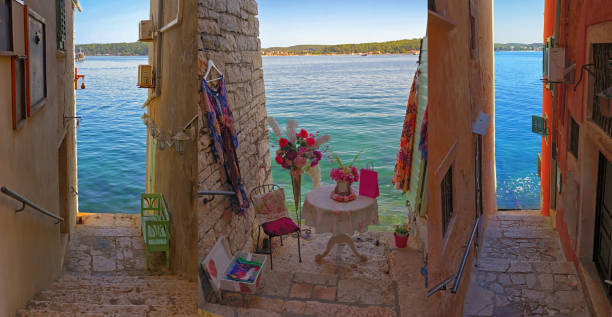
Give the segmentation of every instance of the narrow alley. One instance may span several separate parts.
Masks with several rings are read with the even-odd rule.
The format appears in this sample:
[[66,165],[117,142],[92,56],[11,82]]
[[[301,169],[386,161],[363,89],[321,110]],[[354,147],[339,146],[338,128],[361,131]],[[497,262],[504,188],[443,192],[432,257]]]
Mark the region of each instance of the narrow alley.
[[473,269],[463,312],[463,316],[502,316],[506,317],[517,316],[590,316],[586,304],[574,265],[566,260],[562,253],[557,235],[552,226],[550,218],[541,216],[538,211],[500,211],[489,217],[482,247],[479,251],[477,263]]
[[27,303],[26,308],[19,311],[18,316],[90,316],[114,316],[118,314],[127,314],[131,316],[195,316],[196,294],[196,283],[183,280],[169,274],[165,268],[165,260],[163,254],[155,254],[151,258],[151,269],[147,272],[144,244],[139,231],[139,216],[126,214],[80,214],[83,223],[75,225],[75,231],[69,243],[62,277],[37,294]]

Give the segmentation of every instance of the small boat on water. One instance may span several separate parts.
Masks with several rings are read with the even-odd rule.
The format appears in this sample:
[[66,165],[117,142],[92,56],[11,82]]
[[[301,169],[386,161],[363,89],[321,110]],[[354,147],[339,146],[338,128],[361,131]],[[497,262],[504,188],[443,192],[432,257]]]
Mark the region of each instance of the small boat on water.
[[367,53],[363,53],[363,54],[360,55],[362,56],[368,56],[368,54]]
[[75,62],[80,62],[85,60],[85,55],[79,48],[79,52],[76,54],[75,55]]

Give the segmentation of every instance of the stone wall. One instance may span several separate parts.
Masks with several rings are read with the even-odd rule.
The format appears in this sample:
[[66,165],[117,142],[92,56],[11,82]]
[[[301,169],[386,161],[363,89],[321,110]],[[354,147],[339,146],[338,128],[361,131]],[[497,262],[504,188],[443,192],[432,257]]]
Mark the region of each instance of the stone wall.
[[[267,127],[262,62],[260,53],[259,28],[257,4],[255,0],[198,0],[198,49],[199,73],[200,79],[206,71],[208,59],[212,59],[221,72],[225,75],[229,106],[233,113],[239,145],[237,150],[242,178],[248,194],[255,186],[272,182],[269,147],[269,136]],[[225,236],[233,253],[239,250],[252,250],[256,236],[256,227],[252,207],[242,216],[236,215],[228,197],[217,196],[212,202],[205,204],[199,198],[197,203],[198,219],[198,257],[203,259],[220,236]],[[200,190],[231,190],[222,165],[215,162],[211,153],[211,144],[210,137],[205,126],[204,133],[199,135],[198,144],[198,184]]]

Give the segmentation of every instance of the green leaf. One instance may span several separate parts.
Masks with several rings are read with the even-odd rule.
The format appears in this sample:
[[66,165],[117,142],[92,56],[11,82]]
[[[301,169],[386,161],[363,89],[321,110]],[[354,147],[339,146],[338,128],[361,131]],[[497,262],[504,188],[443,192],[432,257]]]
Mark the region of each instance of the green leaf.
[[353,159],[349,166],[353,166],[353,165],[356,161],[358,157],[362,154],[363,150],[363,148]]

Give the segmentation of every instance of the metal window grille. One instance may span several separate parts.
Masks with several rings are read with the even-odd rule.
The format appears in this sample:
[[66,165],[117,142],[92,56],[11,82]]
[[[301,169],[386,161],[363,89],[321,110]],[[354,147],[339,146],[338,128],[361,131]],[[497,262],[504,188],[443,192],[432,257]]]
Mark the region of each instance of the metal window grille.
[[570,126],[570,144],[569,149],[576,159],[578,159],[578,155],[579,135],[579,126],[576,121],[572,118],[570,117],[571,121]]
[[56,15],[57,23],[56,21],[57,44],[57,49],[61,50],[65,50],[66,33],[66,29],[65,0],[56,0]]
[[597,44],[593,44],[593,62],[595,66],[594,76],[595,78],[593,88],[593,103],[592,120],[610,136],[612,136],[612,114],[610,113],[612,107],[611,105],[612,101],[609,96],[606,96],[603,92],[611,87],[612,87],[612,43],[601,43]]
[[451,166],[444,177],[441,183],[441,190],[442,212],[443,235],[446,235],[447,228],[453,213],[453,197],[452,174],[452,166]]
[[12,25],[11,2],[8,0],[0,0],[0,51],[12,51]]

